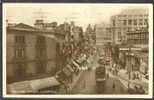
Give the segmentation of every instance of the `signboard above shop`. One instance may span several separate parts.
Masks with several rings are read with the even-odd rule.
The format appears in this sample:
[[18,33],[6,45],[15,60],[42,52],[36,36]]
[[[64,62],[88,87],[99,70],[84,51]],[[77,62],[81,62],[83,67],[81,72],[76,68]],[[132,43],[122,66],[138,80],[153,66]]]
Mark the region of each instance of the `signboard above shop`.
[[120,51],[130,51],[128,50],[133,51],[141,51],[143,49],[141,48],[119,48]]
[[130,49],[128,48],[121,48],[118,50],[125,50],[123,51],[127,50],[126,51]]

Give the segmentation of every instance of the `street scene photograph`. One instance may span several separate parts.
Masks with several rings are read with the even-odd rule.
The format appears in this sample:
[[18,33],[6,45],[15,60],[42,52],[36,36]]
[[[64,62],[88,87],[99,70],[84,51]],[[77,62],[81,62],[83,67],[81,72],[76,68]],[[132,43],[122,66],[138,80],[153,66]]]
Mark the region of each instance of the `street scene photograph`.
[[126,95],[139,95],[144,96],[152,94],[152,73],[153,67],[151,61],[153,60],[151,50],[152,45],[150,45],[152,36],[152,5],[146,4],[72,4],[9,4],[3,4],[3,24],[4,46],[3,51],[5,51],[3,58],[5,57],[3,69],[3,89],[6,95],[30,96],[31,95],[76,95],[80,97],[80,95],[97,95],[101,96],[106,95],[110,96],[114,95],[118,96],[119,95],[125,96]]

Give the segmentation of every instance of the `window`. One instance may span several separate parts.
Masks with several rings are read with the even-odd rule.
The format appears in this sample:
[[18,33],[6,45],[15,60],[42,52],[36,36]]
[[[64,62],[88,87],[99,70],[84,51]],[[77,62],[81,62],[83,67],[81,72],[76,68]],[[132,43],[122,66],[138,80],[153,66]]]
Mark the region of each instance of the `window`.
[[45,42],[45,38],[41,36],[39,36],[38,35],[37,40],[38,45],[40,43],[44,43]]
[[143,38],[141,36],[143,35],[139,34],[139,39]]
[[127,20],[123,20],[123,25],[127,25]]
[[148,23],[148,19],[144,19],[144,25],[147,25]]
[[45,48],[38,48],[37,53],[38,51],[38,57],[43,57],[45,52],[44,49]]
[[40,62],[36,62],[37,69],[37,73],[40,74],[45,73],[46,67],[46,62],[38,61]]
[[137,25],[137,20],[135,18],[134,23],[134,25]]
[[132,20],[130,18],[128,21],[128,25],[132,25]]
[[132,28],[130,27],[128,27],[128,32],[132,30]]
[[45,57],[46,51],[44,50],[46,50],[45,37],[39,36],[37,37],[36,48],[36,57],[39,58]]
[[113,26],[115,26],[115,20],[113,20]]
[[15,35],[15,43],[25,43],[25,37],[21,35],[17,35],[16,37]]
[[146,39],[146,34],[143,33],[143,39]]
[[143,25],[143,20],[141,19],[139,19],[139,25]]
[[118,32],[118,39],[121,39],[121,32]]
[[24,58],[25,56],[25,48],[23,47],[18,47],[16,48],[15,49],[15,58]]
[[16,78],[21,79],[25,76],[26,76],[26,70],[25,63],[17,63],[16,62],[15,67],[14,71],[15,69]]

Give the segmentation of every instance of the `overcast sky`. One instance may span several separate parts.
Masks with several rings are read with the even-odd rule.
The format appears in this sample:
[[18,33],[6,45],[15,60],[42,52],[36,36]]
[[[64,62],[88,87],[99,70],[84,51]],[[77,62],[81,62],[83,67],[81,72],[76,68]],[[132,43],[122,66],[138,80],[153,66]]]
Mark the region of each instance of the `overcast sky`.
[[147,6],[145,5],[128,5],[110,4],[41,4],[5,4],[4,6],[3,4],[5,16],[4,18],[9,19],[7,20],[11,23],[25,23],[33,26],[35,19],[42,17],[40,16],[43,16],[43,19],[47,22],[51,22],[55,21],[59,24],[63,23],[64,21],[68,21],[74,20],[77,26],[78,25],[83,26],[84,28],[89,24],[95,24],[103,22],[108,23],[110,18],[110,16],[120,13],[121,10],[129,8],[142,8]]

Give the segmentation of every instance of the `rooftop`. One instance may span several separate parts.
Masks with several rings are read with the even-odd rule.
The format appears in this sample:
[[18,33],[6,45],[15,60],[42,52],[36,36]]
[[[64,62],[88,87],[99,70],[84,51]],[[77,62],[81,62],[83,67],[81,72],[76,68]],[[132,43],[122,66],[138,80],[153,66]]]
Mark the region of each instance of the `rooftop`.
[[126,9],[124,10],[119,14],[124,15],[133,15],[144,14],[148,14],[148,9],[145,9],[142,8],[138,9]]
[[34,27],[23,23],[18,23],[20,24],[17,24],[13,26],[8,26],[7,29],[12,30],[23,31],[36,32],[44,32],[47,33],[45,32],[49,33],[53,33],[55,31],[51,30],[48,30],[38,29]]

